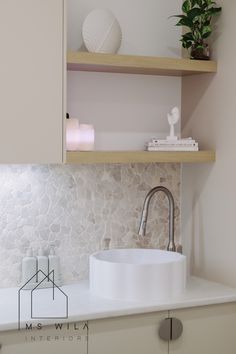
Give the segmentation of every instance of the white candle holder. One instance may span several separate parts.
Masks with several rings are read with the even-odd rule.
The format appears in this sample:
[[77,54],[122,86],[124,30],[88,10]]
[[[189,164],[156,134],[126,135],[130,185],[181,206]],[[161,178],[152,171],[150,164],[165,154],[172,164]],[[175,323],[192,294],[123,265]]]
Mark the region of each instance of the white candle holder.
[[94,150],[94,146],[95,134],[93,125],[89,124],[80,124],[79,127],[79,133],[78,131],[79,141],[78,150],[81,151],[90,151]]

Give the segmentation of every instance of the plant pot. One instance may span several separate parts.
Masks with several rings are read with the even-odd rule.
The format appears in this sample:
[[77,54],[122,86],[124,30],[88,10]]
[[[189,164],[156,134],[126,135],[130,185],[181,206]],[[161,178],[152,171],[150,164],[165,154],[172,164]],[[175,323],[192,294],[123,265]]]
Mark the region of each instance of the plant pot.
[[201,44],[197,44],[199,43],[192,45],[191,50],[191,59],[200,60],[210,60],[210,52],[208,44],[205,43]]

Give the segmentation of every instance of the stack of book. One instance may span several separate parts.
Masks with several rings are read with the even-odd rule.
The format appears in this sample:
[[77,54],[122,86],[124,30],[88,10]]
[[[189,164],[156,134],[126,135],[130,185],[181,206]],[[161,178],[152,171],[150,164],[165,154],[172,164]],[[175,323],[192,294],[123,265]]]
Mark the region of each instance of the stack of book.
[[147,143],[147,150],[150,151],[197,151],[199,150],[197,142],[191,138],[182,139],[174,140],[167,140],[155,139],[156,138],[153,139]]

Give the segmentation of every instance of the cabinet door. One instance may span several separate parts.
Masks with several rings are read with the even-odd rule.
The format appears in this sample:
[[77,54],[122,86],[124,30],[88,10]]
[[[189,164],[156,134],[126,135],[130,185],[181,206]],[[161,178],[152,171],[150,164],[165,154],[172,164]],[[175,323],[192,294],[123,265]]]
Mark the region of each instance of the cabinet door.
[[1,45],[0,66],[0,163],[61,163],[63,152],[62,146],[63,136],[63,87],[64,65],[64,50],[63,46],[64,30],[63,18],[64,14],[64,0],[0,0],[0,41]]
[[168,346],[166,342],[161,341],[159,338],[158,332],[160,321],[166,317],[166,314],[162,313],[156,313],[154,314],[148,314],[131,316],[100,320],[93,321],[89,322],[89,329],[88,352],[90,354],[146,354],[144,353],[153,354],[167,354],[168,350]]
[[183,325],[183,334],[178,340],[170,342],[170,354],[236,354],[236,304],[225,304],[223,305],[217,305],[183,310],[171,311],[171,317],[175,317],[181,320]]
[[0,333],[0,343],[1,345],[0,354],[63,354],[67,353],[74,354],[87,354],[87,323],[72,324],[68,329],[66,324],[63,325],[62,329],[55,329],[55,327],[46,327],[40,330],[25,331],[11,331],[3,333]]

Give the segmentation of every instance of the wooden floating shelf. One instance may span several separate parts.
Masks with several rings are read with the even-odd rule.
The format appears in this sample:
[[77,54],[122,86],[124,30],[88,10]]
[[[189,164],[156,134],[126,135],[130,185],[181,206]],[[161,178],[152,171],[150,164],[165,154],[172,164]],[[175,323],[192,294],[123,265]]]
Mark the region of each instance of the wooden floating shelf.
[[206,73],[215,73],[217,70],[217,63],[214,61],[204,61],[185,59],[157,57],[126,55],[116,55],[81,52],[69,52],[67,55],[67,70],[78,71],[102,72],[135,74],[154,75],[167,76],[183,76]]
[[136,151],[93,151],[91,152],[67,152],[66,163],[69,164],[91,164],[108,163],[106,164],[115,163],[123,164],[130,163],[200,163],[215,162],[215,151],[182,152],[158,152]]

